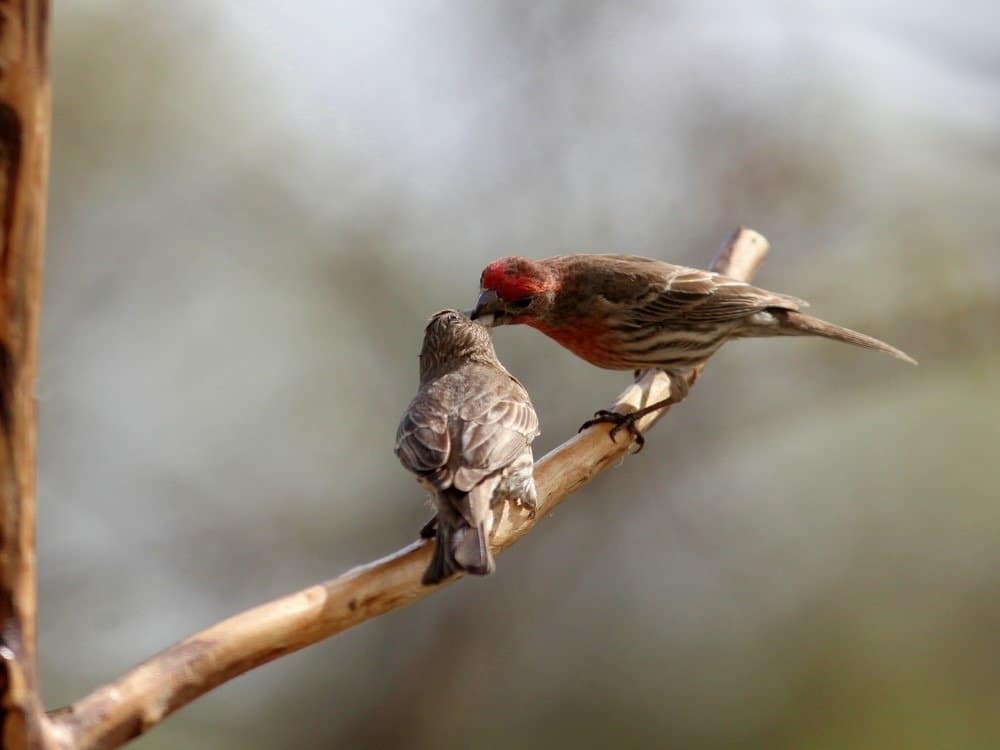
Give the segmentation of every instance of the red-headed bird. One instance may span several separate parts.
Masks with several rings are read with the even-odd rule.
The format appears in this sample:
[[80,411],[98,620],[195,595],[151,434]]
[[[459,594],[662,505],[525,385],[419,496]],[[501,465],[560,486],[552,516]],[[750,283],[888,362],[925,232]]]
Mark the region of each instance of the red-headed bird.
[[909,363],[917,364],[909,355],[879,340],[800,312],[808,303],[794,297],[770,292],[719,274],[636,256],[572,254],[537,260],[511,256],[493,261],[482,271],[479,298],[471,317],[487,325],[526,324],[542,332],[587,361],[601,368],[620,370],[661,369],[671,378],[671,397],[627,415],[601,411],[583,427],[602,421],[616,424],[611,436],[624,425],[632,432],[641,447],[642,437],[635,428],[635,419],[686,397],[688,372],[708,360],[728,339],[780,336],[818,336],[885,352]]
[[539,433],[537,417],[525,388],[497,360],[488,329],[453,310],[444,310],[433,315],[427,325],[419,359],[420,387],[398,426],[395,452],[404,467],[416,475],[418,480],[431,494],[437,514],[420,535],[438,537],[433,558],[421,581],[432,586],[459,571],[480,575],[490,574],[495,566],[488,544],[494,521],[494,506],[510,499],[534,512],[537,500],[534,482],[531,443]]

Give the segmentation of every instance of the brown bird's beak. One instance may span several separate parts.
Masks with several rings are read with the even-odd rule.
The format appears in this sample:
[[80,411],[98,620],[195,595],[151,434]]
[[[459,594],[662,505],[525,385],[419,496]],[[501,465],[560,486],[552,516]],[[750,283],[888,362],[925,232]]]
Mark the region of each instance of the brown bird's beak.
[[496,315],[504,312],[504,306],[502,301],[494,290],[483,290],[480,294],[476,304],[469,317],[488,327],[493,326]]

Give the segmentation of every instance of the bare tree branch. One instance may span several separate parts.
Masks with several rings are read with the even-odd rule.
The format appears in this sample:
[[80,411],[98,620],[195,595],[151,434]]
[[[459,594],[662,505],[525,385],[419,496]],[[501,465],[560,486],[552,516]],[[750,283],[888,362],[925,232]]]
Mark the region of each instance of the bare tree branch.
[[[83,750],[116,747],[150,729],[171,713],[219,685],[251,669],[329,637],[393,609],[409,604],[439,590],[422,586],[419,579],[431,558],[431,542],[419,541],[384,558],[352,570],[336,578],[238,614],[163,651],[73,705],[53,713],[51,719],[72,748]],[[629,451],[624,434],[616,444],[608,438],[609,424],[600,424],[578,434],[539,460],[535,469],[539,503],[536,519],[511,505],[506,508],[491,544],[498,550],[506,549],[572,493]],[[767,252],[767,241],[758,233],[740,228],[722,249],[713,264],[713,269],[749,281]],[[650,370],[620,395],[612,408],[627,412],[669,396],[669,377]],[[666,411],[646,416],[638,426],[645,431]]]
[[0,4],[0,741],[4,748],[49,748],[46,718],[41,705],[36,676],[36,630],[35,483],[37,340],[40,311],[41,277],[45,222],[50,118],[50,95],[48,73],[48,0]]

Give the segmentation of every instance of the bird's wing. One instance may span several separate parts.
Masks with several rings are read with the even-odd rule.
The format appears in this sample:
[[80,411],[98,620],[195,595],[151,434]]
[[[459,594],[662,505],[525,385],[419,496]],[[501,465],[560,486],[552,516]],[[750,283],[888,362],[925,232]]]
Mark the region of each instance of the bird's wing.
[[622,315],[625,323],[639,327],[676,320],[680,324],[718,323],[741,319],[771,307],[796,310],[806,306],[805,302],[796,298],[766,291],[737,280],[707,271],[660,263],[661,268],[669,269],[667,273],[646,273],[638,276],[648,283],[645,293],[636,296]]
[[508,377],[497,387],[469,392],[458,410],[460,437],[460,460],[456,468],[453,481],[456,489],[467,491],[490,475],[508,466],[527,448],[538,434],[538,420],[527,393],[514,378]]
[[449,407],[445,393],[432,391],[421,392],[410,405],[397,430],[395,453],[405,468],[425,478],[440,489],[447,489],[451,484],[451,473],[447,466],[451,448],[451,440],[449,432]]

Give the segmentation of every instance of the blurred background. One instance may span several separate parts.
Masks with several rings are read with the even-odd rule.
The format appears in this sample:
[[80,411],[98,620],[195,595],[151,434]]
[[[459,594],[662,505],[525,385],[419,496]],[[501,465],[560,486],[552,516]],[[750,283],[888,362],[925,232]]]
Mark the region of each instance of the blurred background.
[[[141,748],[459,748],[642,747],[977,748],[1000,747],[1000,382],[997,340],[1000,317],[1000,7],[992,2],[780,2],[487,2],[91,2],[59,4],[52,29],[55,126],[40,388],[40,653],[46,704],[64,705],[173,642],[239,610],[332,576],[409,543],[429,514],[420,490],[391,455],[397,421],[415,390],[423,321],[438,308],[473,304],[481,267],[496,256],[621,251],[703,266],[736,224],[753,226],[773,243],[758,284],[811,300],[815,314],[887,339],[921,360],[919,369],[855,348],[808,339],[736,342],[719,353],[687,401],[653,431],[645,450],[581,491],[500,560],[493,578],[469,581],[243,677],[199,700],[134,745]],[[597,371],[528,329],[503,328],[494,336],[500,357],[528,386],[543,421],[536,456],[556,446],[627,384],[627,374]]]

